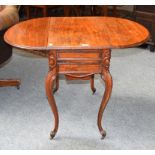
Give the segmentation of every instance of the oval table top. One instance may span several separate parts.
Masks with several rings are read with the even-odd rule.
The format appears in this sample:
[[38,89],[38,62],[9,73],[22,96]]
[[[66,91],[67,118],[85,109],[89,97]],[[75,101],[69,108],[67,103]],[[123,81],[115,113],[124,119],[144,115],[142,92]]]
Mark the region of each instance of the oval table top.
[[143,26],[133,21],[126,19],[111,17],[46,17],[44,18],[38,18],[25,21],[19,23],[8,29],[4,36],[5,41],[9,44],[16,47],[26,49],[40,50],[59,49],[101,49],[124,48],[137,46],[145,42],[149,39],[149,33],[147,29]]

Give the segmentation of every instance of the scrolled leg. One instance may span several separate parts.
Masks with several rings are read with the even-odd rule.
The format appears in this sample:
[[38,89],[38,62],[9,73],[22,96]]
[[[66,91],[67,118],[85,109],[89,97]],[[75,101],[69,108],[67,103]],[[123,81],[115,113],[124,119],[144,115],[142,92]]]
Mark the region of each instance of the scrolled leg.
[[52,71],[49,71],[48,76],[47,74],[45,85],[46,89],[46,93],[49,104],[54,115],[54,120],[55,118],[54,123],[55,121],[54,125],[54,129],[51,131],[50,135],[50,138],[53,139],[56,134],[58,129],[59,119],[58,112],[55,100],[53,94],[52,88],[53,88],[55,77],[56,79],[55,75],[53,75]]
[[102,137],[101,139],[104,139],[106,135],[106,133],[104,129],[102,127],[102,119],[103,113],[105,109],[111,95],[112,90],[112,86],[113,82],[112,81],[112,77],[109,71],[110,61],[110,50],[105,50],[103,53],[103,66],[101,76],[103,80],[105,83],[105,90],[103,98],[99,109],[98,116],[98,120],[97,122],[100,133],[101,133]]
[[56,66],[57,68],[56,61],[56,51],[50,51],[49,54],[49,71],[46,78],[45,83],[46,94],[49,104],[54,115],[54,128],[51,132],[50,134],[50,138],[53,139],[55,136],[57,132],[59,123],[59,119],[58,112],[56,104],[53,93],[54,80],[55,82],[57,75],[57,71]]
[[102,120],[102,116],[106,106],[108,102],[111,95],[112,89],[112,78],[110,74],[111,73],[105,73],[103,76],[105,83],[105,90],[104,94],[100,107],[98,114],[98,127],[100,132],[102,136],[102,138],[103,140],[106,135],[106,132],[105,131],[102,127],[102,123],[101,125]]
[[55,82],[55,88],[53,89],[53,93],[56,93],[58,91],[59,87],[59,76],[57,75]]

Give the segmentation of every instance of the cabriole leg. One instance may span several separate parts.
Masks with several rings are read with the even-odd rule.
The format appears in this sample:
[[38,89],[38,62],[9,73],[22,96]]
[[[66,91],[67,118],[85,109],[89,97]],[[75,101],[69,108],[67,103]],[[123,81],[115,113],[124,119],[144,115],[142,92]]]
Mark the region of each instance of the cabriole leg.
[[54,115],[54,128],[51,132],[50,134],[50,138],[53,139],[57,132],[59,123],[59,119],[58,112],[56,104],[53,93],[53,88],[54,82],[57,76],[56,67],[56,55],[55,51],[51,51],[49,54],[49,68],[50,68],[45,81],[46,94],[48,99],[49,104]]
[[57,75],[55,82],[55,88],[53,89],[53,93],[56,93],[58,91],[59,87],[59,76]]
[[106,134],[105,130],[102,127],[102,119],[103,113],[105,109],[111,95],[112,89],[112,76],[110,75],[109,68],[110,64],[111,52],[110,50],[103,50],[102,57],[103,58],[102,61],[103,59],[102,66],[102,71],[101,76],[105,83],[105,90],[103,98],[99,109],[98,116],[98,120],[97,122],[99,130],[102,136],[101,140],[102,138],[103,140],[106,135]]

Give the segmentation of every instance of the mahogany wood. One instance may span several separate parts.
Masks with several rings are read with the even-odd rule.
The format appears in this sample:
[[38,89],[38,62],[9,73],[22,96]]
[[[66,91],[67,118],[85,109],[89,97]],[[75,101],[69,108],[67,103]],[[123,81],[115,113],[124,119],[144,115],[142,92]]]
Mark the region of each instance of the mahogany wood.
[[93,95],[96,91],[96,89],[94,85],[94,74],[89,74],[91,75],[87,74],[77,74],[73,73],[75,74],[67,74],[65,75],[67,80],[90,80],[90,87],[93,93]]
[[11,86],[15,86],[19,89],[21,81],[19,80],[7,79],[3,79],[5,80],[0,79],[0,87]]
[[99,109],[98,116],[98,127],[100,132],[102,136],[102,138],[103,140],[106,135],[106,133],[104,129],[103,129],[101,124],[102,120],[102,116],[106,106],[108,102],[111,95],[112,89],[112,78],[109,71],[110,64],[111,52],[109,49],[105,49],[104,51],[103,49],[102,58],[102,63],[104,67],[102,67],[101,76],[103,80],[105,83],[105,90],[103,98]]
[[94,95],[95,91],[96,93],[96,88],[94,86],[94,74],[93,74],[90,79],[91,89]]
[[93,92],[95,92],[94,83],[94,74],[100,74],[102,78],[105,83],[105,90],[103,98],[99,109],[97,122],[99,130],[103,138],[105,137],[106,133],[102,126],[102,116],[111,94],[112,90],[112,78],[109,71],[111,54],[111,49],[116,48],[124,48],[137,46],[147,41],[149,37],[149,33],[147,29],[141,25],[135,22],[125,19],[110,17],[58,17],[56,18],[50,17],[48,18],[32,19],[18,24],[9,29],[6,33],[4,37],[6,42],[13,46],[20,48],[35,50],[45,50],[49,51],[49,71],[46,78],[45,82],[46,94],[52,111],[53,111],[55,121],[54,127],[51,132],[50,137],[53,138],[56,134],[58,130],[59,120],[58,112],[56,104],[54,97],[53,92],[54,83],[56,83],[56,89],[57,91],[59,86],[58,79],[59,74],[65,74],[67,78],[72,79],[87,79],[91,80],[91,87]]
[[55,88],[53,89],[53,93],[57,92],[59,88],[59,76],[57,75],[55,82]]
[[50,135],[50,137],[52,140],[57,132],[59,123],[59,119],[58,112],[56,104],[53,93],[53,90],[54,80],[56,80],[57,76],[56,60],[56,51],[51,51],[49,54],[49,68],[50,68],[45,81],[45,85],[46,93],[48,100],[49,103],[52,111],[53,111],[55,121],[54,128],[51,132]]
[[[55,49],[63,49],[61,50],[68,49],[90,49],[88,50],[97,49],[101,49],[110,48],[108,49],[117,48],[125,48],[130,47],[137,46],[145,42],[149,38],[149,34],[148,30],[141,25],[133,21],[126,19],[117,18],[111,17],[47,17],[45,18],[41,18],[28,20],[20,23],[14,26],[8,30],[4,37],[6,42],[7,42],[13,46],[26,49],[42,50]],[[16,34],[16,37],[13,36]]]

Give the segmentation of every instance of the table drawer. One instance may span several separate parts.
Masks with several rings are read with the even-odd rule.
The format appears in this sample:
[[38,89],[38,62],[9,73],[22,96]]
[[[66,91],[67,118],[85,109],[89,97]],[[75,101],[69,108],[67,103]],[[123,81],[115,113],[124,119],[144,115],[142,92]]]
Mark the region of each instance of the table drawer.
[[60,64],[62,65],[58,65],[59,74],[60,73],[100,73],[101,71],[101,66],[100,64],[96,64],[92,65],[93,64],[88,65],[80,64],[81,65],[77,64],[71,64],[73,65],[67,64]]
[[91,59],[95,58],[93,59],[100,58],[100,54],[101,56],[100,52],[96,52],[85,50],[82,51],[68,52],[58,52],[58,56],[57,54],[58,58],[58,59],[71,58],[76,59],[81,58],[79,59],[86,58],[93,58]]

